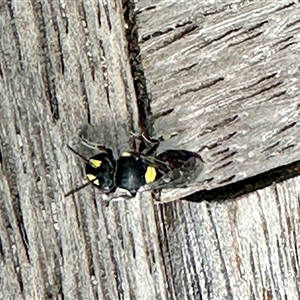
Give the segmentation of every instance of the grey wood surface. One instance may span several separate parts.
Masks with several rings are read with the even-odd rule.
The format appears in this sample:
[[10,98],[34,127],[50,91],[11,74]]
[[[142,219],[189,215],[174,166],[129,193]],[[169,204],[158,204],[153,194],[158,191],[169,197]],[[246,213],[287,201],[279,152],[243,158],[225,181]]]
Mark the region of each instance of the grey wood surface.
[[140,94],[136,95],[136,74],[132,74],[132,50],[126,29],[134,24],[132,31],[138,30],[141,53],[138,57],[143,65],[153,119],[154,135],[171,138],[162,143],[161,148],[183,148],[201,151],[206,168],[193,188],[182,191],[167,191],[162,194],[162,201],[170,201],[199,190],[230,186],[231,183],[298,160],[299,72],[299,4],[292,1],[217,2],[212,6],[204,2],[141,1],[134,5],[118,1],[2,1],[0,8],[0,143],[0,299],[265,299],[299,299],[299,177],[294,177],[231,200],[207,202],[203,197],[196,203],[181,200],[156,205],[148,192],[139,195],[133,200],[113,202],[106,208],[98,190],[88,187],[72,196],[64,197],[65,193],[85,183],[83,163],[65,147],[68,143],[89,155],[78,143],[78,131],[89,123],[87,134],[114,149],[115,153],[135,147],[129,132],[141,132]]
[[[299,78],[299,4],[294,1],[221,1],[217,2],[193,1],[189,4],[181,1],[139,1],[137,8],[138,29],[142,61],[148,89],[151,95],[151,106],[155,136],[172,137],[162,145],[162,150],[174,145],[186,149],[199,150],[205,161],[205,169],[193,190],[212,189],[247,178],[300,159],[299,144]],[[181,195],[191,193],[189,189]]]

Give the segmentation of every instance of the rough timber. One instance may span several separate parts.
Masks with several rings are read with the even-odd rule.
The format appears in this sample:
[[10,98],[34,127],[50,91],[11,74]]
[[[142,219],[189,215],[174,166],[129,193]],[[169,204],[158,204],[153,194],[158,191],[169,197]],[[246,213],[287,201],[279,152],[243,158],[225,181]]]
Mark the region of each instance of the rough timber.
[[[149,194],[144,194],[131,201],[115,202],[108,207],[103,206],[99,192],[89,187],[68,198],[64,198],[65,193],[84,182],[83,169],[79,160],[68,151],[65,145],[76,141],[77,130],[88,123],[96,127],[99,140],[111,146],[118,145],[119,151],[133,146],[129,131],[140,131],[136,93],[129,58],[124,13],[132,3],[117,1],[49,1],[2,1],[0,19],[0,96],[0,163],[0,299],[270,299],[299,299],[299,210],[300,178],[295,176],[237,198],[221,202],[198,202],[176,201],[155,206]],[[172,137],[161,145],[161,149],[174,147],[200,151],[207,164],[197,185],[191,189],[163,193],[162,200],[169,201],[202,190],[230,189],[234,184],[294,162],[294,170],[286,167],[284,175],[297,173],[299,155],[299,96],[300,4],[295,1],[142,1],[136,3],[134,20],[139,37],[140,55],[148,91],[151,96],[150,106],[153,116],[153,131],[156,136]],[[262,186],[251,180],[251,186]]]

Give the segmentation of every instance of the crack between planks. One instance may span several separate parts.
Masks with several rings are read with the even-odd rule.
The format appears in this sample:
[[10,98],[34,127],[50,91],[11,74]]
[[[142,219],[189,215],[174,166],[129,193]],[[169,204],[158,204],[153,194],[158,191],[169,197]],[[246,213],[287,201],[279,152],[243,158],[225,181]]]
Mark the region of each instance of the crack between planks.
[[[150,106],[151,101],[147,89],[146,84],[146,80],[143,68],[140,54],[140,50],[138,36],[138,29],[136,17],[135,6],[134,1],[127,1],[123,0],[122,3],[123,3],[124,19],[126,23],[126,37],[128,44],[128,51],[129,61],[131,68],[132,77],[137,101],[137,105],[139,116],[139,125],[144,133],[150,136],[154,135],[153,134],[153,123],[151,118],[152,114]],[[131,101],[129,98],[127,101]]]

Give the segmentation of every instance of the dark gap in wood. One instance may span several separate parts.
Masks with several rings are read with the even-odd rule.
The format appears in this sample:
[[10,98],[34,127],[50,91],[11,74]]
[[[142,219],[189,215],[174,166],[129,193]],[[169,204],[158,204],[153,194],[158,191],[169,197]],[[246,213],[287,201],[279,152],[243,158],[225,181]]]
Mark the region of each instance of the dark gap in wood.
[[272,98],[277,98],[281,96],[286,94],[286,90],[278,92],[277,92],[272,95],[272,96],[267,99],[267,101],[274,99]]
[[206,148],[208,148],[210,150],[217,147],[221,144],[219,141],[216,141],[209,145],[204,145],[200,148],[199,148],[197,152],[201,152],[202,151]]
[[[298,267],[300,262],[299,260],[300,256],[299,256],[297,244],[298,238],[297,231],[295,230],[291,230],[291,233],[293,237],[294,243],[293,242],[293,247],[295,255],[293,257],[292,255],[293,267],[295,274],[298,274]],[[298,202],[300,202],[300,199],[298,195]],[[294,227],[295,226],[291,227],[294,228]],[[300,300],[300,297],[299,298]]]
[[3,145],[0,145],[0,163],[2,168],[3,166],[3,159],[1,146]]
[[[279,239],[283,239],[281,238],[283,237],[276,235],[276,248],[278,257],[280,262],[284,261],[284,257],[288,257],[290,255],[285,251],[286,249],[286,247],[282,247],[280,244]],[[280,214],[279,222],[281,226],[282,230],[282,232],[281,230],[282,235],[286,235],[286,233],[284,229],[285,228],[282,223],[282,219]],[[286,273],[284,272],[283,268],[285,268],[285,266],[281,263],[279,265],[281,275],[282,274]],[[280,209],[280,205],[276,206]],[[284,252],[284,256],[283,254]],[[270,263],[271,265],[271,262]]]
[[[249,257],[251,273],[253,277],[251,281],[250,281],[251,299],[252,300],[257,300],[256,294],[257,295],[258,293],[257,288],[258,290],[258,285],[256,284],[255,283],[253,288],[253,286],[251,283],[251,282],[256,283],[257,281],[257,274],[259,271],[258,269],[258,272],[256,271],[254,258],[253,249],[256,249],[253,247],[249,247],[250,250],[248,256]],[[262,278],[259,279],[262,280]],[[260,276],[261,278],[261,273]]]
[[140,42],[141,43],[142,43],[146,41],[150,40],[151,36],[150,34],[146,34],[142,36]]
[[280,11],[285,9],[288,8],[289,8],[295,5],[295,2],[290,2],[292,3],[289,3],[285,5],[282,5],[284,6],[277,8],[279,9],[274,10],[274,12]]
[[[24,225],[22,210],[20,202],[20,198],[17,181],[16,165],[14,164],[17,162],[9,157],[10,152],[8,152],[6,161],[5,172],[5,176],[7,179],[10,196],[11,202],[12,203],[13,213],[8,213],[11,217],[15,216],[17,226],[19,230],[23,245],[23,248],[25,252],[28,262],[31,263],[29,252],[29,246],[28,237]],[[12,149],[7,148],[7,152],[8,151]]]
[[175,98],[185,95],[192,92],[196,92],[203,89],[208,88],[218,83],[219,82],[224,80],[224,77],[221,77],[214,79],[208,82],[206,82],[202,84],[199,85],[201,86],[197,86],[193,88],[188,88],[185,90],[175,95]]
[[253,87],[261,83],[266,80],[268,80],[275,77],[277,74],[277,72],[273,72],[275,73],[272,73],[269,75],[263,77],[258,80],[252,84],[246,86],[241,88],[241,90],[245,90]]
[[[160,36],[164,34],[168,33],[175,30],[173,29],[175,28],[168,27],[167,28],[156,31],[155,31],[151,34],[147,34],[144,38],[148,39],[147,40],[155,37]],[[146,41],[142,38],[141,42],[142,42]]]
[[[47,71],[47,81],[48,85],[45,91],[47,95],[47,90],[49,94],[48,99],[50,99],[50,106],[52,117],[52,119],[55,123],[59,118],[59,107],[58,100],[56,96],[55,87],[55,82],[54,84],[55,79],[51,80],[51,83],[49,78],[50,74],[51,70]],[[51,90],[51,88],[53,92],[52,94]],[[53,90],[52,88],[53,87]]]
[[296,24],[300,23],[300,19],[298,19],[294,21],[285,25],[287,28],[288,28],[295,25]]
[[275,43],[274,44],[274,45],[278,45],[288,41],[294,38],[294,36],[290,35],[292,36],[285,37],[287,38],[282,39],[279,41]]
[[[225,168],[233,163],[233,161],[230,161],[222,165],[212,169],[212,171],[215,171],[220,170],[224,168]],[[234,175],[229,177],[231,179],[226,178],[223,180],[219,181],[220,184],[223,183],[227,182],[232,180],[235,176]]]
[[110,33],[111,31],[112,26],[111,23],[109,13],[108,7],[106,2],[102,2],[102,6],[103,5],[106,18],[106,19],[108,26]]
[[279,86],[284,82],[282,81],[278,81],[280,82],[275,83],[256,92],[245,97],[240,98],[236,100],[237,102],[240,101],[252,98],[258,95],[263,94],[263,93],[268,91]]
[[101,18],[101,14],[100,3],[98,0],[97,5],[97,16],[98,24],[100,28],[102,27]]
[[11,24],[13,34],[15,41],[15,48],[18,54],[19,61],[21,70],[24,70],[23,57],[22,59],[21,49],[20,40],[16,23],[13,6],[12,1],[13,0],[8,0],[7,2],[8,12],[9,10],[9,15],[11,19],[10,26]]
[[129,230],[128,234],[129,236],[129,240],[131,245],[133,258],[136,259],[136,250],[134,246],[134,240],[135,240],[133,235],[131,230],[130,232]]
[[143,9],[140,9],[140,10],[136,12],[136,15],[143,13],[143,12],[151,10],[156,9],[156,6],[154,5],[147,7]]
[[223,149],[211,154],[212,157],[222,154],[223,154],[229,151],[231,149],[227,148],[225,149]]
[[[56,289],[57,293],[62,296],[61,299],[65,298],[64,297],[62,284],[63,280],[62,272],[60,264],[60,260],[63,259],[63,256],[59,258],[55,251],[53,254],[54,258],[54,262],[53,279],[54,283],[53,285],[53,289]],[[59,249],[61,246],[61,245],[57,245]],[[55,294],[55,293],[52,289],[52,293]]]
[[228,47],[236,46],[246,41],[252,40],[253,39],[261,35],[264,32],[261,32],[254,34],[243,39],[244,40],[240,40],[238,41],[229,43]]
[[300,160],[289,164],[278,167],[263,173],[247,178],[243,180],[210,190],[205,190],[197,192],[189,196],[185,197],[186,200],[194,202],[211,201],[224,201],[229,199],[233,199],[269,186],[275,183],[279,183],[289,179],[300,175]]
[[43,54],[43,59],[41,62],[41,77],[44,85],[44,89],[46,97],[50,106],[50,109],[52,117],[52,121],[55,123],[59,118],[59,107],[58,100],[56,94],[56,89],[55,78],[51,75],[57,73],[53,69],[52,60],[51,62],[50,56],[46,26],[46,22],[44,18],[44,14],[42,4],[38,2],[32,1],[32,6],[34,9],[34,16],[37,23],[37,27],[40,33],[39,41]]
[[233,32],[237,32],[242,29],[242,27],[238,27],[234,29],[232,29],[219,36],[215,38],[205,40],[205,44],[201,47],[199,48],[203,48],[211,44],[216,41],[220,41],[225,37],[233,33]]
[[[17,135],[21,135],[21,129],[20,129],[21,127],[18,120],[16,113],[15,111],[14,114],[14,124],[15,134]],[[20,115],[19,107],[17,107],[18,112]]]
[[29,263],[33,263],[32,262],[30,258],[29,251],[30,246],[29,248],[28,236],[25,228],[24,223],[23,215],[20,203],[20,199],[18,199],[18,207],[16,211],[15,209],[15,212],[17,220],[17,224],[19,228],[20,234],[23,244],[26,256],[27,259]]
[[287,48],[292,45],[299,43],[297,42],[291,42],[287,44],[280,48],[279,51],[281,51]]
[[[239,116],[237,115],[235,115],[231,117],[223,120],[218,123],[211,126],[209,126],[203,129],[203,132],[197,135],[197,137],[200,137],[208,133],[214,132],[215,131],[219,128],[226,127],[224,126],[230,125],[236,120],[237,120]],[[234,132],[232,133],[226,137],[226,136],[222,138],[222,141],[230,139],[230,138],[236,134],[236,132]]]
[[176,34],[168,40],[164,40],[163,45],[161,46],[156,47],[154,51],[157,51],[162,49],[166,47],[187,35],[193,32],[200,27],[197,25],[189,25],[180,32]]
[[59,29],[57,33],[58,34],[58,38],[59,54],[60,52],[59,56],[60,58],[61,72],[63,76],[65,72],[64,56],[63,58],[63,55],[62,50],[61,37]]
[[224,9],[222,10],[217,11],[219,10],[217,10],[204,12],[201,14],[205,17],[210,16],[221,13]]
[[[24,244],[24,241],[20,226],[20,218],[19,213],[16,209],[17,205],[20,209],[20,199],[18,191],[14,191],[11,187],[12,186],[9,187],[12,201],[13,209],[15,215],[17,226],[19,230],[23,244],[23,245],[28,263],[32,263],[30,260],[28,251],[27,247],[28,246]],[[24,284],[22,278],[22,270],[18,255],[17,254],[12,252],[11,255],[12,255],[14,271],[15,271],[19,285],[21,293],[25,292],[24,291]],[[9,239],[11,246],[11,250],[14,243],[15,246],[16,245],[16,241],[14,235],[12,239],[10,234],[9,232],[12,231],[14,227],[10,222],[8,218],[7,221],[6,228],[11,230],[9,231],[8,231]],[[7,214],[12,217],[12,213]],[[23,222],[23,218],[21,218],[21,222]],[[22,246],[18,245],[17,248]],[[18,202],[17,204],[15,203]]]
[[[18,284],[19,282],[20,291],[23,295],[24,291],[24,284],[22,278],[22,273],[21,264],[20,266],[19,261],[17,265],[15,263],[17,262],[14,262],[14,269],[17,276]],[[17,270],[18,268],[19,270],[19,271]]]
[[259,23],[249,27],[246,31],[247,32],[249,32],[259,28],[263,26],[265,24],[270,22],[266,20],[267,21],[263,21]]
[[146,255],[146,260],[149,273],[151,276],[155,276],[156,275],[155,271],[156,263],[155,259],[154,254],[153,248],[151,248],[152,242],[153,241],[149,240],[147,242],[148,247],[145,249]]
[[180,23],[180,22],[175,25],[175,29],[176,28],[184,27],[184,26],[192,24],[192,21],[187,21]]
[[4,251],[3,244],[0,236],[0,249],[1,261],[5,263],[6,261],[4,254],[5,252]]
[[222,158],[220,161],[223,161],[233,156],[239,152],[236,151],[234,151],[230,153]]
[[213,142],[212,143],[207,145],[203,145],[197,152],[201,152],[202,151],[206,148],[210,150],[217,147],[223,143],[223,142],[228,140],[233,137],[238,133],[236,132],[232,132],[234,133],[231,133],[223,137],[218,138],[217,141]]
[[[235,178],[235,175],[233,175],[229,177],[224,179],[224,180],[219,181],[218,184],[222,184],[230,182]],[[222,166],[221,168],[225,167],[231,164],[233,162],[231,162],[227,164]],[[220,169],[219,167],[218,169]]]
[[238,119],[238,115],[233,115],[232,117],[224,119],[225,120],[222,120],[218,123],[212,126],[212,128],[217,129],[217,128],[221,128],[222,126],[222,128],[228,125],[230,125],[235,121]]
[[135,10],[135,5],[133,0],[128,1],[122,0],[123,6],[124,16],[124,20],[127,25],[126,32],[126,36],[128,43],[128,53],[131,70],[135,92],[136,94],[137,104],[139,115],[139,125],[144,133],[149,136],[153,136],[153,122],[151,119],[152,114],[150,104],[151,100],[147,91],[146,80],[143,68],[141,59],[138,35],[138,29]]
[[[244,273],[243,270],[243,262],[241,256],[237,253],[235,253],[235,261],[239,275],[242,279]],[[237,221],[236,223],[234,219],[234,221],[236,228],[238,224],[237,225]]]
[[280,144],[280,141],[278,141],[274,143],[261,151],[261,153],[268,151],[277,146]]
[[101,63],[101,68],[103,76],[103,81],[104,81],[103,85],[106,93],[106,97],[109,108],[111,108],[111,106],[109,94],[109,83],[107,73],[106,60],[107,62],[105,48],[102,39],[100,39],[99,42],[99,44],[101,51],[100,59]]
[[174,108],[172,108],[165,111],[162,111],[157,114],[153,115],[151,118],[152,121],[156,120],[162,117],[166,116],[170,114],[174,111]]
[[276,133],[277,134],[279,134],[293,127],[298,123],[296,122],[292,122],[292,123],[285,126]]
[[282,152],[283,152],[289,149],[294,147],[296,145],[292,144],[290,145],[289,145],[285,147],[284,147],[279,151]]
[[188,66],[177,70],[173,72],[173,75],[175,75],[179,73],[184,71],[188,71],[192,69],[193,68],[199,64],[197,63],[193,63],[195,64],[192,64]]

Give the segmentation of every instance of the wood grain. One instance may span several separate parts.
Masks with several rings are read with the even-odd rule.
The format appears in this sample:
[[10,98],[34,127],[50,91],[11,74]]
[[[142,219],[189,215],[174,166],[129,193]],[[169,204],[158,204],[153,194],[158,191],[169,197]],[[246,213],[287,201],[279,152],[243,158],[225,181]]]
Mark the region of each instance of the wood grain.
[[[250,3],[242,1],[231,3],[221,1],[218,5],[197,1],[191,3],[164,1],[140,1],[137,6],[138,29],[141,49],[141,54],[148,91],[151,96],[151,106],[155,136],[162,136],[167,139],[161,146],[161,151],[174,147],[199,151],[207,164],[195,187],[182,192],[182,196],[198,190],[218,188],[299,160],[299,75],[299,5],[293,1],[254,1]],[[165,195],[166,200],[173,199],[172,195]]]
[[[85,183],[82,162],[66,148],[68,143],[88,156],[90,153],[78,144],[78,132],[84,127],[88,136],[112,148],[116,154],[135,146],[129,132],[141,132],[140,94],[136,94],[136,74],[132,74],[132,51],[128,37],[128,24],[135,24],[139,31],[142,59],[148,92],[152,94],[151,104],[155,134],[167,136],[174,132],[182,132],[163,143],[162,147],[187,147],[194,151],[206,145],[201,153],[206,160],[207,171],[203,172],[203,181],[212,174],[216,178],[210,186],[196,186],[196,190],[221,186],[219,182],[239,167],[241,174],[231,181],[257,174],[259,161],[261,170],[280,165],[297,158],[297,123],[279,134],[283,142],[264,152],[258,152],[276,140],[275,131],[297,121],[297,50],[299,45],[297,27],[299,4],[290,1],[274,2],[234,2],[224,5],[222,1],[213,6],[196,9],[194,2],[173,7],[170,1],[141,1],[137,3],[138,19],[125,20],[123,14],[134,15],[131,4],[118,1],[13,1],[2,1],[0,8],[0,212],[0,299],[265,299],[299,299],[299,177],[289,179],[230,201],[196,203],[181,201],[154,205],[149,193],[141,193],[133,200],[113,202],[107,207],[103,205],[101,193],[93,187],[88,187],[65,199],[64,194]],[[237,153],[227,159],[232,167],[209,172],[226,154],[226,146],[230,154],[236,147]],[[190,38],[195,52],[183,55],[183,42],[178,39],[178,31]],[[174,41],[164,42],[166,24],[177,24]],[[179,199],[183,194],[175,191],[162,195],[162,200]],[[196,62],[196,55],[203,63],[171,75],[170,70],[178,70]],[[181,95],[176,94],[204,84],[207,88]],[[294,146],[273,157],[272,153],[288,145],[289,140]],[[202,28],[206,28],[205,35],[192,36]],[[156,56],[159,46],[167,59]],[[185,20],[190,18],[192,27],[185,28]],[[154,118],[173,108],[173,113]],[[141,38],[148,31],[153,37]],[[250,164],[249,154],[252,150],[254,155]],[[278,125],[281,111],[283,121]],[[253,35],[253,40],[248,40],[248,34]],[[235,130],[237,134],[226,139]],[[207,46],[206,37],[212,41]],[[233,28],[241,28],[227,34]],[[269,121],[271,113],[276,116]],[[198,27],[193,30],[194,21]],[[265,135],[265,141],[258,140]]]

